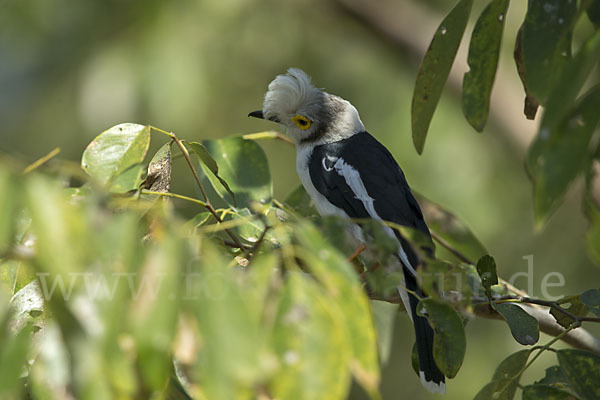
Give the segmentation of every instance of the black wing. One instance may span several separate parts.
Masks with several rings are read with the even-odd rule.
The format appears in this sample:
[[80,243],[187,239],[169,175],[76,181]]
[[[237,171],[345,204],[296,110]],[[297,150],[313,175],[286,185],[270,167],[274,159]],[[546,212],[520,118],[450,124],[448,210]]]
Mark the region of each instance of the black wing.
[[[373,209],[381,219],[419,230],[429,236],[429,231],[423,217],[421,210],[408,185],[401,169],[387,149],[367,132],[361,132],[347,139],[332,143],[316,146],[311,156],[309,167],[310,176],[315,188],[333,204],[342,209],[352,218],[366,218],[373,217],[365,205],[365,199],[360,200],[355,185],[348,184],[348,174],[353,174],[348,167],[356,171],[368,195],[372,200]],[[341,169],[342,164],[346,166],[345,170]]]

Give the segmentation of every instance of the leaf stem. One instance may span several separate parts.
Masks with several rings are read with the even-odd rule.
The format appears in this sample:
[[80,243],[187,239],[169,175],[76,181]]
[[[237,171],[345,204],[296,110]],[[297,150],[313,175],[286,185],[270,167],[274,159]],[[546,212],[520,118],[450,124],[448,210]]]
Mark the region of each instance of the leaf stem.
[[179,199],[184,200],[198,204],[204,207],[208,206],[207,205],[206,203],[200,200],[190,197],[174,193],[168,192],[161,192],[151,191],[146,189],[142,189],[141,192],[142,194],[155,195],[166,197],[175,198]]
[[[168,136],[175,142],[183,155],[191,171],[204,199],[204,207],[211,213],[218,223],[222,223],[223,221],[212,205],[196,171],[190,158],[189,153],[183,144],[178,138],[175,133],[166,131],[156,127],[150,126],[151,129]],[[247,249],[247,246],[243,245],[237,236],[231,231],[225,228],[225,231],[239,249]]]
[[22,175],[25,175],[31,172],[39,167],[60,153],[61,150],[60,147],[57,147],[47,154],[29,165],[23,170]]

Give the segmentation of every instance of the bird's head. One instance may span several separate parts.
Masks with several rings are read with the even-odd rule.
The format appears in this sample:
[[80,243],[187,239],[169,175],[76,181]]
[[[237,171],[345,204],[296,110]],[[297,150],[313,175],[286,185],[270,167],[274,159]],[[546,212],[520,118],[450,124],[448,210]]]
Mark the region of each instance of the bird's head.
[[325,143],[340,140],[359,132],[364,131],[364,127],[355,108],[347,101],[339,97],[323,91],[313,86],[309,76],[302,70],[295,68],[290,68],[286,74],[278,75],[269,85],[264,101],[262,110],[251,112],[249,116],[271,120],[284,126],[287,134],[297,145],[320,142]]

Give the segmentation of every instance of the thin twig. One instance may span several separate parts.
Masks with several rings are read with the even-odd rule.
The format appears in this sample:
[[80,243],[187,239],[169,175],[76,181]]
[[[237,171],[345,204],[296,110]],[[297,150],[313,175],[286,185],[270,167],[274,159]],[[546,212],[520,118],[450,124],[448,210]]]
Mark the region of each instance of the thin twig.
[[475,263],[455,248],[443,238],[436,232],[430,229],[431,237],[436,241],[443,247],[449,251],[462,262],[475,265]]
[[184,200],[198,204],[204,207],[208,206],[207,205],[206,203],[200,200],[186,196],[174,193],[168,192],[161,192],[151,191],[146,189],[142,189],[140,194],[156,195],[164,197],[176,198],[179,199]]
[[295,144],[289,137],[275,131],[264,131],[266,132],[261,132],[241,135],[243,139],[253,140],[272,139],[277,139],[293,145]]
[[[183,155],[203,196],[205,203],[204,207],[211,213],[218,223],[222,223],[223,221],[212,205],[208,196],[192,163],[189,153],[183,144],[173,132],[168,132],[157,127],[151,126],[150,128],[160,133],[167,135],[175,142]],[[248,246],[243,245],[237,236],[231,231],[225,228],[225,231],[239,249],[246,249]]]
[[29,165],[23,170],[22,174],[25,175],[31,172],[39,167],[60,153],[61,150],[59,146],[47,154]]

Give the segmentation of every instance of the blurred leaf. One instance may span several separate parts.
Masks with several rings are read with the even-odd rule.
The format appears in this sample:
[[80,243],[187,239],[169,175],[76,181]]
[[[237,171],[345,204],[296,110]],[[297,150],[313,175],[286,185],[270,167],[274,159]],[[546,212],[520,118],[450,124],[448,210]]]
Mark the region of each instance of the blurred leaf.
[[274,398],[314,400],[327,399],[345,399],[349,388],[350,378],[348,365],[352,357],[352,347],[341,310],[332,305],[328,295],[323,292],[314,281],[297,273],[291,273],[286,282],[280,301],[278,314],[273,334],[273,345],[283,364],[271,383],[271,394]]
[[594,354],[586,351],[573,349],[564,349],[556,351],[559,364],[569,381],[572,387],[582,400],[591,400],[600,398],[600,356]]
[[140,272],[134,275],[138,278],[137,287],[130,288],[133,299],[131,310],[133,316],[132,323],[138,354],[140,371],[146,384],[154,390],[161,390],[168,381],[172,366],[171,350],[176,326],[180,284],[183,246],[178,236],[174,234],[165,234],[150,248]]
[[3,188],[0,192],[0,254],[7,250],[12,243],[13,237],[12,239],[15,218],[14,217],[15,212],[14,208],[18,203],[17,185],[15,185],[14,179],[11,173],[0,165],[0,188]]
[[20,290],[11,298],[10,303],[14,313],[12,320],[15,328],[20,329],[27,325],[32,325],[37,324],[38,327],[44,324],[44,300],[37,280],[34,280]]
[[[599,181],[600,179],[597,175],[594,175],[586,177],[586,192],[584,196],[584,207],[585,213],[589,221],[589,226],[585,236],[587,251],[591,259],[596,265],[600,265],[600,210],[592,198],[594,189],[592,185],[592,181]],[[590,168],[591,171],[594,168]]]
[[350,263],[339,253],[334,249],[328,246],[319,232],[311,224],[301,224],[294,230],[300,242],[310,252],[302,257],[308,262],[308,268],[325,287],[331,299],[335,301],[341,311],[340,316],[346,326],[345,330],[349,334],[352,356],[351,369],[356,380],[370,393],[376,392],[378,387],[380,378],[379,363],[377,352],[377,340],[375,327],[368,299],[357,275]]
[[[265,338],[260,325],[260,298],[265,295],[255,292],[266,288],[241,287],[234,270],[227,267],[228,262],[211,243],[204,241],[202,257],[198,262],[187,264],[193,268],[186,272],[186,286],[188,285],[185,305],[196,315],[202,343],[198,356],[198,361],[194,367],[194,372],[207,399],[230,399],[241,398],[240,393],[255,386],[271,368],[272,362],[269,353],[263,352]],[[272,259],[263,259],[263,267],[268,273],[272,268]],[[251,277],[256,279],[257,275]]]
[[420,301],[417,310],[418,315],[425,316],[428,320],[434,331],[434,340],[433,351],[436,364],[443,374],[449,378],[455,377],[461,366],[464,358],[466,347],[466,339],[463,322],[461,318],[455,310],[447,303],[440,300],[429,298],[425,298]]
[[134,165],[142,162],[148,149],[150,141],[150,127],[141,125],[129,123],[123,123],[115,126],[103,132],[99,135],[88,145],[83,154],[81,164],[82,168],[90,175],[102,183],[107,183],[112,179],[125,171]]
[[451,69],[457,51],[470,15],[473,0],[460,0],[458,3],[442,22],[435,34],[419,68],[412,100],[412,130],[413,142],[418,153],[422,153],[430,123]]
[[[235,204],[229,203],[240,208],[249,207],[253,201],[266,205],[272,202],[272,184],[266,156],[263,150],[256,142],[237,137],[223,139],[202,141],[204,145],[219,166],[219,175],[228,183],[231,190],[235,195]],[[203,163],[202,167],[214,188],[225,201],[229,192],[223,188],[221,183]]]
[[522,400],[574,400],[577,399],[570,393],[557,388],[552,386],[542,385],[537,384],[533,385],[528,385],[523,387],[523,391]]
[[148,166],[148,172],[143,184],[144,187],[151,191],[166,193],[170,191],[171,179],[171,143],[165,143],[156,153],[153,157]]
[[314,216],[319,214],[315,207],[313,202],[302,184],[301,184],[288,194],[283,203],[292,209],[302,216],[307,217]]
[[186,142],[191,149],[199,158],[203,164],[205,166],[211,171],[215,178],[219,181],[221,185],[227,192],[231,197],[233,205],[235,206],[235,195],[228,185],[227,181],[222,178],[219,174],[219,168],[217,163],[211,155],[204,145],[198,142]]
[[523,34],[522,36],[524,22],[519,29],[516,36],[513,56],[518,73],[526,95],[524,101],[524,114],[528,120],[534,120],[539,106],[539,102],[528,88],[528,84],[526,79],[525,68],[523,57]]
[[518,343],[525,345],[532,345],[538,342],[539,338],[539,324],[537,320],[516,304],[508,303],[496,303],[496,308],[508,324],[513,336]]
[[[585,316],[588,312],[586,306],[580,301],[579,296],[568,296],[558,301],[559,305],[563,308],[568,311],[572,314],[576,316]],[[550,313],[561,326],[566,329],[572,324],[575,320],[566,314],[554,308],[550,308]]]
[[478,260],[476,267],[478,273],[480,277],[488,299],[492,300],[491,285],[498,285],[498,278],[496,270],[496,264],[494,258],[488,255],[485,255]]
[[583,303],[588,310],[600,318],[600,289],[589,289],[579,296],[580,301]]
[[594,27],[596,30],[600,29],[600,1],[596,0],[592,0],[587,10],[586,9],[589,20],[593,23]]
[[531,148],[528,162],[531,167],[529,171],[533,180],[536,217],[538,222],[542,222],[557,208],[569,185],[582,170],[590,163],[589,148],[595,128],[600,120],[600,114],[598,110],[600,106],[600,86],[596,86],[581,98],[557,129],[552,131],[541,131]]
[[[415,194],[418,200],[428,225],[430,229],[440,236],[453,247],[472,260],[476,260],[489,253],[468,226],[452,213],[439,205],[432,202],[419,194]],[[440,246],[436,249],[439,251]]]
[[546,100],[554,83],[560,75],[571,54],[571,32],[576,20],[577,10],[577,2],[570,2],[562,0],[553,0],[539,1],[529,0],[528,8],[523,27],[522,39],[525,74],[528,89],[542,104],[546,104]]
[[137,189],[142,181],[142,176],[144,172],[144,165],[140,164],[135,164],[126,170],[122,173],[114,177],[114,178],[111,182],[110,191],[114,193],[125,193]]
[[[398,312],[399,305],[383,301],[370,300],[370,303],[377,335],[379,355],[382,365],[387,365],[390,356],[392,348],[395,318]],[[412,352],[416,354],[416,348],[414,348]],[[418,358],[417,360],[417,376],[418,374]]]
[[26,365],[27,355],[29,350],[32,332],[31,326],[27,326],[23,328],[15,334],[8,332],[8,327],[5,325],[0,327],[3,330],[0,333],[0,371],[3,371],[0,375],[0,398],[6,399],[19,398],[24,387],[23,382],[19,379]]
[[520,372],[526,364],[532,350],[522,350],[512,354],[507,357],[499,364],[494,373],[491,382],[485,385],[478,393],[475,397],[475,400],[486,400],[490,399],[507,400],[513,399],[520,379]]
[[486,124],[488,116],[491,92],[497,68],[501,43],[509,0],[492,0],[481,14],[474,28],[471,38],[468,57],[468,63],[470,70],[464,74],[462,93],[463,110],[467,119],[474,129],[481,132]]

